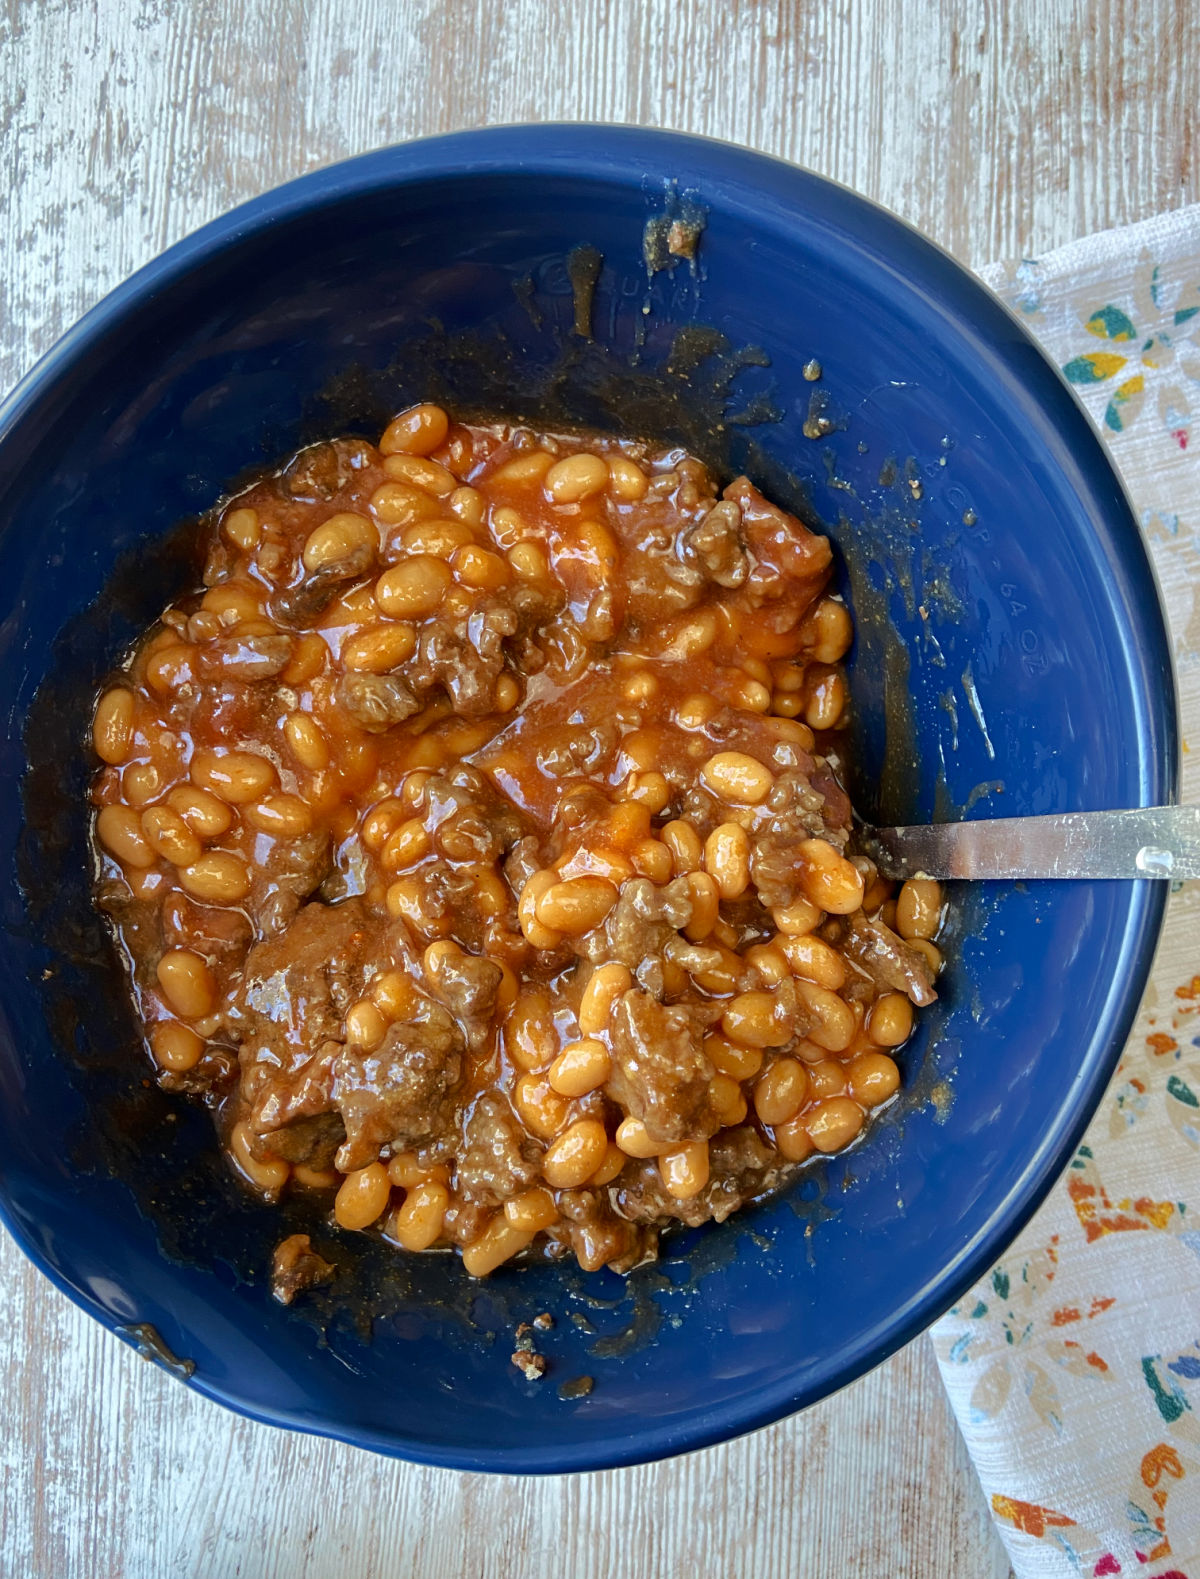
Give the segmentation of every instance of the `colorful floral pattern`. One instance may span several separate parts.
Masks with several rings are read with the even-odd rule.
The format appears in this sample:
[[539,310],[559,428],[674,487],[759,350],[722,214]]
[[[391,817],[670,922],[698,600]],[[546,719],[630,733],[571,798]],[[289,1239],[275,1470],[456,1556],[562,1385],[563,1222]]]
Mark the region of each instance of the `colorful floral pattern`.
[[[938,1364],[1017,1575],[1200,1579],[1200,883],[1177,891],[1141,1015],[1101,1109],[1050,1199],[1002,1263],[932,1330]],[[1125,231],[1086,239],[1046,258],[995,268],[985,276],[1042,340],[1102,431],[1135,501],[1163,590],[1176,655],[1184,728],[1184,799],[1200,801],[1200,391],[1200,210],[1199,206]]]

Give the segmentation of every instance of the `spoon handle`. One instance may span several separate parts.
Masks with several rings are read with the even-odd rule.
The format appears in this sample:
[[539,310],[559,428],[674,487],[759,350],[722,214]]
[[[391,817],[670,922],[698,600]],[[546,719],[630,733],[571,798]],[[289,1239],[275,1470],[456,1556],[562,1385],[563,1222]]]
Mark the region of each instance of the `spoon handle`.
[[1168,806],[1114,811],[1079,812],[871,830],[862,843],[886,877],[899,879],[919,873],[942,879],[1200,879],[1200,806]]

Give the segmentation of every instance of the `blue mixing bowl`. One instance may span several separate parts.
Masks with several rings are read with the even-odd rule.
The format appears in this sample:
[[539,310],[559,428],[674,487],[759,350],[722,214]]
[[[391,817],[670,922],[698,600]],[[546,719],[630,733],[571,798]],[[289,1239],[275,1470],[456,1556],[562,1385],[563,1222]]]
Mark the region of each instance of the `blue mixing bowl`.
[[[10,711],[0,770],[0,1195],[9,1231],[59,1287],[107,1326],[185,1373],[190,1386],[253,1417],[460,1469],[557,1471],[617,1465],[690,1449],[772,1421],[842,1386],[919,1333],[1004,1251],[1070,1157],[1128,1034],[1164,911],[1162,885],[1067,883],[956,890],[942,997],[904,1056],[905,1096],[850,1154],[814,1164],[782,1198],[670,1243],[664,1261],[629,1280],[533,1266],[472,1284],[451,1256],[407,1258],[320,1225],[313,1232],[343,1269],[329,1292],[281,1309],[266,1286],[271,1245],[304,1221],[299,1205],[273,1212],[240,1192],[217,1157],[208,1116],[149,1083],[118,973],[87,893],[85,736],[94,689],[124,645],[196,571],[193,537],[184,527],[238,476],[322,435],[378,429],[393,410],[421,397],[682,440],[726,473],[745,468],[781,502],[829,524],[860,625],[852,668],[861,810],[890,818],[1029,813],[1167,802],[1175,791],[1177,740],[1170,654],[1153,576],[1126,498],[1080,407],[1019,325],[959,266],[885,212],[801,170],[721,144],[635,129],[559,126],[478,132],[387,150],[308,176],[248,204],[175,247],[103,301],[51,351],[0,411],[0,675]],[[538,1341],[552,1371],[532,1385],[509,1363],[513,1326],[547,1309],[556,1322]]]

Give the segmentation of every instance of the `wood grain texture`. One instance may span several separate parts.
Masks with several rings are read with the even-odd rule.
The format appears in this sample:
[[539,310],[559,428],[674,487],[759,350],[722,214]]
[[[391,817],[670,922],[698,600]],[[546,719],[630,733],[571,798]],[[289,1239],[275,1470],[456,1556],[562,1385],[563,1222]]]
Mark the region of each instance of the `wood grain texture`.
[[[579,0],[570,8],[520,0],[9,0],[0,7],[0,167],[4,172],[4,266],[0,274],[0,386],[8,387],[94,300],[168,244],[247,196],[321,164],[401,138],[518,120],[589,119],[640,122],[721,136],[802,162],[895,209],[969,263],[1045,250],[1073,236],[1199,199],[1200,9],[1186,0],[670,0]],[[1008,1571],[924,1341],[831,1401],[751,1438],[666,1464],[598,1475],[516,1483],[411,1467],[242,1421],[189,1393],[78,1313],[2,1239],[0,1328],[0,1574],[75,1579],[253,1576],[286,1579],[548,1575],[636,1579],[718,1571],[724,1575],[999,1576]]]

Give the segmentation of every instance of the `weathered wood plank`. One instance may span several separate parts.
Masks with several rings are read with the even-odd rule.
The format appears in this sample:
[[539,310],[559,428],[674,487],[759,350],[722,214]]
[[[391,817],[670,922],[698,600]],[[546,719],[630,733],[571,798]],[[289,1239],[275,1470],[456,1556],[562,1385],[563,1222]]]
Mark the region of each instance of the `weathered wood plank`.
[[[237,0],[9,0],[0,10],[0,167],[7,173],[0,306],[0,386],[8,387],[96,298],[172,241],[247,196],[320,164],[404,137],[529,118],[636,121],[722,136],[803,162],[894,208],[970,263],[1039,250],[1200,197],[1196,160],[1200,12],[1186,0],[993,0],[979,8],[938,0],[580,0],[570,11],[529,0]],[[417,1468],[243,1422],[187,1393],[79,1314],[2,1241],[0,1259],[7,1295],[0,1313],[0,1574],[77,1578],[254,1575],[269,1579],[315,1579],[328,1575],[561,1575],[598,1579],[696,1572],[1002,1575],[1006,1569],[925,1343],[918,1343],[836,1399],[752,1438],[666,1464],[596,1476],[514,1483]]]

